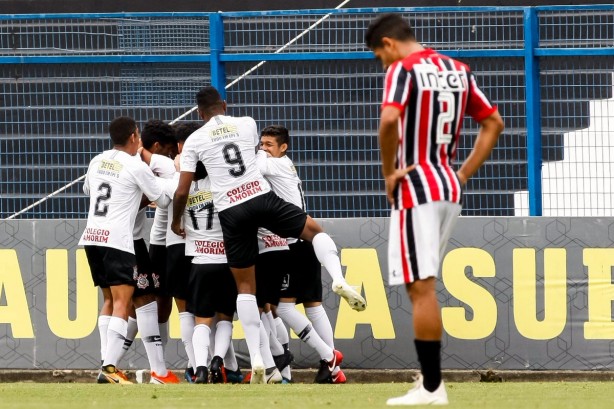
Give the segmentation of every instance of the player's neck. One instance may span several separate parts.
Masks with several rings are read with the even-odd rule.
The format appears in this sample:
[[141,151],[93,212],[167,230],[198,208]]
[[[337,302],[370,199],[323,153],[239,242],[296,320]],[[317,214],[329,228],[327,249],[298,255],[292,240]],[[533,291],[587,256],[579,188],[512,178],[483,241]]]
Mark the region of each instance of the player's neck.
[[213,112],[210,114],[204,114],[201,116],[204,122],[206,123],[210,121],[213,117],[221,115],[225,115],[225,111],[221,110]]
[[115,150],[121,151],[126,153],[130,155],[130,156],[134,156],[136,153],[131,145],[114,145],[113,148]]
[[414,53],[420,52],[425,50],[425,47],[423,46],[419,43],[415,41],[407,41],[409,42],[401,43],[400,46],[400,54],[402,55],[402,59]]

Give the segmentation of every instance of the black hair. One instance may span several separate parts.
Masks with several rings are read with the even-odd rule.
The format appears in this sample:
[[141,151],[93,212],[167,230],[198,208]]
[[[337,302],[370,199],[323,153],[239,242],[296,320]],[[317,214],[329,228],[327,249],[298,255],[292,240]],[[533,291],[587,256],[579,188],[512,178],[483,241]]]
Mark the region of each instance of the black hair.
[[276,141],[280,146],[285,143],[289,148],[290,144],[290,140],[289,133],[288,129],[281,125],[270,125],[261,130],[261,136],[268,136],[275,137]]
[[149,119],[144,125],[141,134],[142,143],[144,148],[148,150],[157,142],[161,145],[164,146],[171,144],[176,144],[173,128],[166,122],[156,119]]
[[122,146],[126,144],[130,136],[137,130],[137,126],[135,120],[129,117],[119,117],[114,119],[113,119],[109,126],[109,133],[111,138],[114,145]]
[[175,134],[175,138],[177,142],[185,142],[190,135],[201,127],[203,123],[195,122],[179,122],[172,125]]
[[207,114],[211,113],[215,110],[223,106],[223,100],[220,94],[216,88],[212,86],[208,86],[203,88],[197,93],[196,98],[196,103],[199,110]]
[[401,41],[410,40],[415,40],[415,34],[410,24],[400,14],[388,13],[380,16],[371,22],[365,34],[365,42],[367,47],[372,50],[382,46],[382,38],[386,37]]

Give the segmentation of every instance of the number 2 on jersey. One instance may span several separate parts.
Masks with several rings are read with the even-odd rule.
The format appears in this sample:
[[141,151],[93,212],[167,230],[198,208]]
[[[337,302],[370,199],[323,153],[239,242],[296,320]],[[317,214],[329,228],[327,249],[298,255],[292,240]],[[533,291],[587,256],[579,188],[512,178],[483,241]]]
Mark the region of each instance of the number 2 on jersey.
[[[436,101],[440,104],[440,111],[437,120],[437,144],[450,144],[453,138],[452,123],[455,117],[454,96],[451,92],[440,91]],[[445,132],[447,128],[449,132]]]
[[231,165],[235,166],[227,172],[234,177],[239,177],[245,173],[246,169],[239,147],[234,143],[228,143],[222,148],[223,155],[225,162]]
[[111,186],[107,183],[101,183],[97,190],[102,193],[97,197],[95,206],[94,211],[94,215],[105,217],[108,211],[108,204],[103,203],[111,197]]

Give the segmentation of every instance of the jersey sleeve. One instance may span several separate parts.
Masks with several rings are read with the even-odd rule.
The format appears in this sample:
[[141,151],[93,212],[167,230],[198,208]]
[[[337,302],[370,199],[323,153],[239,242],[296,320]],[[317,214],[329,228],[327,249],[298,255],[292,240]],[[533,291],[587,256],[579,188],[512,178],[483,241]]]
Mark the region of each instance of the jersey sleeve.
[[474,74],[469,71],[469,88],[468,99],[466,109],[466,113],[479,122],[491,115],[497,110],[497,107],[493,105],[483,93],[478,86]]
[[403,65],[401,60],[392,64],[388,69],[385,78],[384,90],[382,108],[389,106],[393,106],[402,110],[406,103],[409,95],[409,91],[411,75]]
[[196,172],[196,165],[199,159],[195,146],[189,138],[185,143],[181,154],[180,161],[180,171],[192,172]]
[[157,175],[165,179],[172,178],[176,171],[173,159],[169,158],[169,157],[157,154],[153,154],[151,158],[149,166],[152,171]]
[[150,201],[158,201],[160,198],[163,202],[165,201],[161,182],[159,180],[145,163],[139,160],[135,160],[133,170],[136,182],[142,191]]

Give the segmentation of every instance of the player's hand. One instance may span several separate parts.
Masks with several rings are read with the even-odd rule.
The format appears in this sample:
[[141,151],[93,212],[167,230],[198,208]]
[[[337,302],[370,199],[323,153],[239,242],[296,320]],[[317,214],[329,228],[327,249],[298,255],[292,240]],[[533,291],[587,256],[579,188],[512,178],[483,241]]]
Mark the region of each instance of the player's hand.
[[394,192],[400,180],[402,180],[411,170],[415,169],[416,165],[412,165],[408,167],[403,169],[396,169],[395,172],[385,177],[386,196],[390,204],[395,205]]
[[179,236],[180,236],[185,239],[186,236],[185,231],[182,227],[181,225],[181,221],[173,221],[171,225],[171,230],[176,234]]

